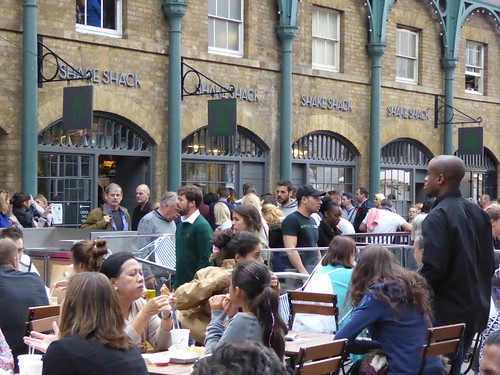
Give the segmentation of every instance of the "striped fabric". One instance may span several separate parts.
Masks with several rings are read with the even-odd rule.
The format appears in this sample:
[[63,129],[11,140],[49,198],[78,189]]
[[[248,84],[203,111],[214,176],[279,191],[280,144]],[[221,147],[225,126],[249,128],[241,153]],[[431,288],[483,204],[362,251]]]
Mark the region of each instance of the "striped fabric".
[[279,297],[279,314],[284,323],[288,325],[290,314],[290,307],[287,293],[283,294]]
[[156,262],[158,264],[172,269],[176,269],[176,248],[175,244],[170,237],[170,235],[166,235],[160,240],[155,249],[154,254],[155,252]]

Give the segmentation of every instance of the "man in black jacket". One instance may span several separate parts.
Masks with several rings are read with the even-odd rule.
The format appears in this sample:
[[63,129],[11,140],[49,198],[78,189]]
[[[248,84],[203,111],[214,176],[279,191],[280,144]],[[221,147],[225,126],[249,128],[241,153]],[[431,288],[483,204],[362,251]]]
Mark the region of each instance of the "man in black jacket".
[[[435,315],[435,325],[466,323],[466,329],[461,351],[455,360],[461,364],[475,332],[482,331],[486,326],[488,318],[491,289],[491,278],[494,271],[492,230],[489,217],[478,205],[461,197],[460,184],[465,172],[465,165],[460,158],[448,155],[441,155],[432,159],[428,165],[424,188],[429,195],[437,198],[431,211],[423,222],[422,231],[425,242],[425,249],[421,273],[427,280],[434,293],[433,303]],[[459,365],[454,367],[457,375],[460,369]]]

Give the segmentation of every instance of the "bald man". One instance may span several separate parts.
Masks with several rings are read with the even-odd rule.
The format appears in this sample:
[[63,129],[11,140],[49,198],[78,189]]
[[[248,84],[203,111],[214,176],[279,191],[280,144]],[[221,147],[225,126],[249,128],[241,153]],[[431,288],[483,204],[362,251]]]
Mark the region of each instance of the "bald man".
[[135,194],[136,202],[139,204],[134,208],[132,216],[132,230],[138,230],[138,225],[141,219],[146,215],[151,212],[154,208],[150,200],[150,188],[145,184],[141,184],[137,186]]
[[[429,162],[424,188],[430,196],[437,198],[430,212],[423,222],[422,229],[425,245],[422,261],[423,265],[421,273],[427,280],[434,293],[433,306],[436,317],[435,325],[466,323],[466,329],[461,351],[455,360],[461,364],[475,332],[480,332],[485,328],[488,318],[491,289],[491,278],[494,272],[492,231],[488,215],[476,204],[461,197],[460,184],[465,174],[465,165],[460,158],[449,155],[442,155],[434,158]],[[459,374],[460,366],[455,366],[455,374]]]

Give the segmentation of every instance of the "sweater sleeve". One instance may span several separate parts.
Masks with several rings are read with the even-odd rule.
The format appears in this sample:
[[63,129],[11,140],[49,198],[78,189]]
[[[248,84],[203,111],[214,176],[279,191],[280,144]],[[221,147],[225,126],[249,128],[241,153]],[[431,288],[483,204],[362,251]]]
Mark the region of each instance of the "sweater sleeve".
[[83,228],[96,229],[106,229],[107,227],[107,223],[102,220],[104,215],[103,214],[102,210],[98,207],[90,212],[85,221],[82,225],[81,227]]
[[362,331],[383,317],[387,312],[388,307],[382,303],[374,299],[372,295],[368,292],[363,298],[357,308],[353,312],[350,319],[336,334],[334,339],[339,339],[346,338],[350,341],[354,340]]
[[211,240],[213,235],[213,231],[209,225],[200,225],[197,229],[201,230],[196,237],[196,244],[199,254],[198,266],[197,267],[198,270],[206,267],[210,265],[209,259],[212,252],[212,247]]
[[212,317],[211,321],[207,327],[206,333],[205,344],[206,354],[211,354],[218,344],[224,334],[225,328],[223,322],[227,315],[224,311],[220,310],[215,310],[211,312]]

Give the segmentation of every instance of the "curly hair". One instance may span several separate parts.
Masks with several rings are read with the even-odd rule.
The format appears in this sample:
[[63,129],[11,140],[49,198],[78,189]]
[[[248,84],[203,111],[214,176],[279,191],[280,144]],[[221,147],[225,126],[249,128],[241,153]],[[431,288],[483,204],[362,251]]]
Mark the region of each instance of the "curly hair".
[[101,239],[97,240],[88,240],[80,241],[74,244],[71,248],[71,255],[74,263],[78,263],[84,271],[98,272],[101,266],[104,261],[104,257],[108,252],[107,244],[106,240]]
[[214,235],[214,239],[212,240],[212,244],[217,247],[220,251],[215,259],[217,264],[221,265],[223,260],[228,259],[235,259],[236,254],[239,254],[244,257],[255,249],[260,243],[259,238],[253,234],[247,231],[235,232],[231,229],[227,229]]
[[372,244],[365,247],[362,251],[354,268],[348,292],[348,297],[354,307],[358,306],[365,294],[370,290],[375,291],[372,297],[383,303],[386,303],[397,315],[403,312],[403,307],[408,306],[427,317],[432,321],[431,292],[425,279],[416,272],[407,270],[399,265],[394,255],[381,245],[377,244]]
[[202,358],[195,363],[192,374],[195,375],[284,375],[288,374],[283,364],[279,359],[274,351],[266,347],[261,342],[250,340],[225,343],[216,349],[211,356]]

